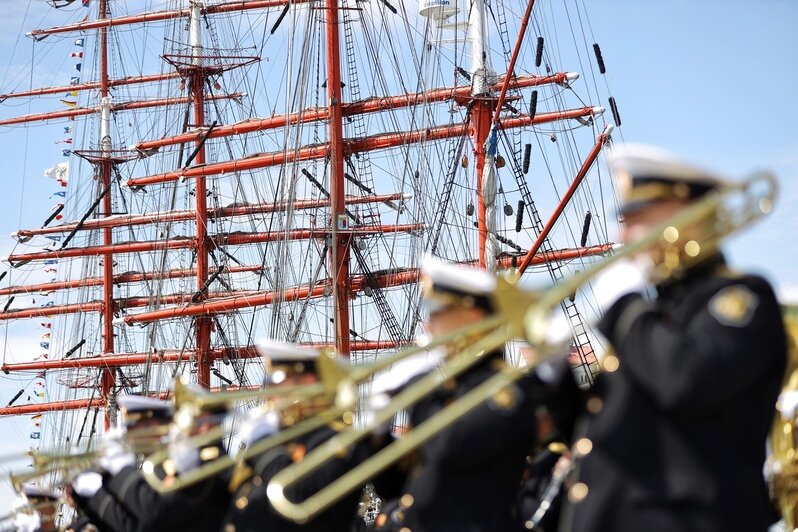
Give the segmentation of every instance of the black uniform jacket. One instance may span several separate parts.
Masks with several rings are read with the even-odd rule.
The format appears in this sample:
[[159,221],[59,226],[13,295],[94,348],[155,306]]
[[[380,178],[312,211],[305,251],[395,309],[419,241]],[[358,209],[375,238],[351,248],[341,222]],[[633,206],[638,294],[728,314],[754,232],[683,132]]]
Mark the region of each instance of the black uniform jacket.
[[118,474],[106,476],[100,490],[88,499],[75,498],[79,506],[97,527],[102,531],[131,532],[171,531],[180,529],[215,532],[219,530],[230,500],[227,475],[220,475],[173,493],[161,494],[151,488],[135,466],[126,466]]
[[[139,529],[138,520],[121,502],[102,486],[96,493],[89,497],[84,497],[73,493],[72,498],[78,510],[81,515],[76,521],[67,526],[67,530],[73,530],[77,532],[89,528],[91,524],[100,531],[134,531]],[[110,478],[106,476],[105,481]]]
[[[397,504],[386,506],[386,513],[377,520],[383,530],[400,530],[406,527],[414,532],[482,532],[522,530],[521,519],[516,508],[517,495],[527,454],[537,441],[537,412],[546,407],[566,433],[570,431],[577,406],[578,389],[570,371],[564,370],[561,382],[548,385],[532,374],[503,389],[422,446],[417,456],[418,462],[410,469],[400,493],[390,493],[392,487],[379,480],[375,486],[382,497],[397,496]],[[411,426],[417,426],[498,372],[505,364],[500,351],[489,355],[457,379],[454,388],[443,389],[419,402],[410,413]],[[394,478],[389,472],[385,477]]]
[[[589,399],[586,435],[593,443],[578,471],[580,481],[588,486],[587,495],[563,515],[574,525],[562,528],[579,532],[628,531],[766,531],[771,512],[762,472],[767,438],[786,361],[786,339],[779,307],[770,285],[760,277],[731,274],[719,256],[696,268],[678,282],[659,287],[659,299],[649,303],[638,295],[625,295],[607,313],[598,326],[615,348],[616,356],[610,355],[602,362],[605,371],[596,382],[595,398]],[[580,500],[585,490],[577,490],[575,500]]]
[[[295,531],[326,532],[349,531],[353,526],[362,490],[353,490],[328,509],[301,526],[286,519],[276,512],[270,504],[266,495],[266,488],[273,476],[303,456],[328,440],[338,432],[327,425],[289,444],[274,448],[251,460],[253,475],[236,490],[222,529],[227,532],[262,531],[276,532]],[[312,495],[357,465],[368,455],[368,443],[356,445],[346,453],[332,460],[286,491],[287,498],[292,501],[301,501]]]

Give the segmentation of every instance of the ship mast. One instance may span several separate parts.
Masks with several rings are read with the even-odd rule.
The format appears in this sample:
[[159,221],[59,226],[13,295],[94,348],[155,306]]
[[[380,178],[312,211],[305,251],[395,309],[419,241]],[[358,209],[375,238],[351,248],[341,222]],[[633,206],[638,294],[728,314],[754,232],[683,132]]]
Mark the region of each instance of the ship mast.
[[[342,80],[342,24],[346,25],[346,7],[337,0],[325,0],[309,7],[325,15],[320,30],[325,32],[321,68],[327,100],[300,112],[267,115],[209,127],[212,100],[241,96],[236,94],[213,94],[209,82],[222,72],[259,59],[222,57],[211,43],[216,36],[203,34],[204,17],[213,13],[286,5],[282,16],[299,1],[256,0],[205,6],[202,0],[189,0],[187,9],[110,19],[106,0],[99,0],[100,18],[57,30],[73,31],[90,27],[99,29],[101,60],[99,107],[68,112],[100,115],[101,148],[88,160],[97,166],[98,187],[104,190],[95,219],[17,232],[21,242],[34,236],[63,232],[102,231],[102,245],[19,254],[8,258],[16,266],[28,261],[75,257],[102,258],[101,276],[2,289],[0,295],[83,286],[103,286],[103,299],[41,308],[3,309],[0,318],[4,320],[92,311],[102,316],[102,356],[2,365],[2,371],[29,371],[37,369],[100,368],[101,403],[109,405],[105,416],[112,415],[115,371],[127,365],[196,362],[198,383],[209,388],[216,360],[252,358],[258,353],[248,342],[227,342],[218,331],[212,343],[213,325],[222,315],[283,302],[307,303],[314,299],[324,300],[323,326],[304,337],[333,345],[341,357],[356,351],[392,348],[400,342],[366,339],[351,330],[360,330],[358,308],[351,300],[376,290],[417,283],[420,272],[414,267],[398,267],[370,272],[367,267],[350,264],[352,242],[392,233],[418,234],[429,229],[424,218],[388,225],[353,216],[346,206],[386,203],[398,212],[408,196],[402,193],[377,195],[376,190],[346,197],[349,157],[378,150],[405,149],[411,144],[472,137],[475,165],[467,179],[476,179],[479,264],[484,269],[526,267],[608,253],[610,245],[554,250],[547,241],[551,223],[536,232],[537,242],[524,258],[522,249],[515,244],[516,255],[499,252],[495,223],[496,169],[495,143],[488,145],[492,127],[500,131],[574,119],[589,125],[604,109],[590,106],[537,113],[503,112],[506,90],[553,84],[565,87],[576,74],[515,75],[513,64],[498,80],[489,62],[485,0],[470,0],[467,41],[470,52],[471,86],[449,87],[361,99],[353,92],[345,104]],[[180,77],[188,89],[188,97],[112,104],[109,89],[122,81],[108,79],[107,36],[108,27],[180,17],[188,18],[188,50],[162,56],[177,73],[126,78],[132,83]],[[218,274],[210,271],[215,248],[291,240],[314,240],[325,248],[314,277],[303,276],[295,283],[210,290]],[[277,167],[298,169],[301,161],[321,161],[328,172],[327,186],[312,182],[326,196],[255,203],[244,202],[223,208],[208,199],[208,178]],[[187,147],[193,154],[177,168],[146,167],[126,180],[135,191],[145,186],[194,180],[194,198],[185,200],[192,208],[112,216],[111,184],[116,178],[115,165],[129,158],[149,156],[166,146]],[[116,111],[175,104],[186,104],[186,127],[159,139],[140,139],[124,157],[112,149],[110,119]],[[343,120],[368,113],[380,113],[452,100],[468,111],[468,120],[456,122],[400,123],[398,129],[356,131],[345,138]],[[295,146],[275,146],[269,138],[261,151],[247,150],[224,159],[205,152],[208,139],[241,138],[246,145],[246,134],[296,126],[326,122],[327,138],[300,139]],[[116,324],[141,325],[166,320],[191,319],[185,331],[194,342],[193,348],[167,346],[149,352],[121,337],[114,346],[114,315],[120,314]],[[228,218],[299,209],[316,209],[325,220],[318,225],[314,216],[309,227],[295,226],[264,231],[208,231],[208,223]],[[114,255],[162,252],[191,249],[196,265],[152,272],[114,273]],[[158,291],[156,304],[152,296],[113,297],[114,285],[197,276],[190,289]],[[168,223],[187,220],[191,234],[168,238],[141,236],[114,243],[113,235],[124,239],[117,228]],[[585,176],[609,135],[603,133],[575,180],[573,190]],[[0,121],[0,125],[37,121],[66,116],[62,111]],[[259,270],[264,266],[238,262],[238,266],[224,266],[226,272]],[[334,338],[317,338],[329,320],[334,323]],[[126,309],[147,307],[145,312],[126,314]],[[19,412],[11,408],[0,411],[0,416]],[[38,31],[41,36],[58,32],[53,29]],[[52,88],[35,92],[40,95],[55,92]],[[530,1],[524,25],[534,2]],[[562,207],[551,218],[559,218]]]
[[[102,216],[107,217],[112,215],[111,175],[114,164],[111,157],[110,113],[111,105],[108,82],[108,53],[107,28],[103,27],[99,29],[100,37],[100,99],[101,103],[100,136],[101,149],[99,162],[100,180],[102,199]],[[114,353],[114,338],[113,317],[115,309],[113,290],[113,267],[114,263],[112,251],[102,255],[103,304],[102,309],[102,342],[103,354],[109,355]],[[101,373],[100,394],[105,404],[105,430],[115,421],[116,409],[112,397],[116,382],[116,373],[114,368],[104,368]],[[103,246],[111,246],[113,242],[112,228],[104,228],[103,233]],[[107,15],[107,0],[99,0],[99,19],[105,19]]]
[[[205,123],[205,109],[204,98],[205,72],[202,67],[202,51],[201,14],[202,3],[198,0],[190,0],[189,39],[191,51],[191,66],[188,70],[190,77],[190,91],[193,102],[194,120],[194,127],[201,128]],[[198,295],[203,298],[209,276],[209,268],[208,247],[209,241],[207,229],[208,219],[207,196],[207,185],[205,177],[199,177],[195,180],[196,214],[196,283]],[[198,316],[195,321],[196,339],[197,382],[201,386],[209,389],[212,360],[209,355],[213,318],[209,316]],[[198,166],[206,163],[206,154],[203,140],[196,140],[195,162]]]
[[468,28],[468,40],[471,49],[472,107],[470,118],[470,133],[473,139],[476,171],[477,211],[479,264],[482,269],[495,270],[495,252],[485,248],[489,245],[488,233],[495,230],[493,223],[489,223],[488,214],[493,205],[489,205],[491,193],[485,194],[487,188],[495,188],[495,176],[491,167],[486,168],[486,157],[485,144],[490,130],[495,100],[491,95],[491,89],[488,80],[493,75],[488,58],[487,49],[487,34],[485,22],[485,8],[483,0],[470,0]]
[[335,347],[339,356],[350,357],[349,293],[347,285],[349,280],[349,254],[350,236],[346,231],[348,223],[344,200],[345,195],[343,127],[339,29],[338,0],[326,0],[326,46],[328,78],[327,83],[328,100],[330,121],[329,126],[330,190],[330,225],[331,229],[330,264],[334,279],[333,294],[333,303],[335,311]]

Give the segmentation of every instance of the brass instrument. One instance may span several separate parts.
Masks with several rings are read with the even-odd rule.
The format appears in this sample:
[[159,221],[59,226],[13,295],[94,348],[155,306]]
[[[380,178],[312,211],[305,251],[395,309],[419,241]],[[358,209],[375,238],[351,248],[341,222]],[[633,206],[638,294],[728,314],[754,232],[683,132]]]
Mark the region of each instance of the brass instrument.
[[9,479],[15,491],[21,491],[23,484],[29,481],[51,473],[62,472],[67,472],[74,469],[84,468],[89,466],[102,456],[102,451],[96,450],[78,454],[64,455],[32,453],[33,463],[33,470],[28,472],[20,473],[9,473]]
[[[142,466],[142,475],[151,487],[160,493],[174,492],[216,475],[251,457],[262,453],[273,447],[284,444],[339,419],[351,425],[354,417],[352,413],[357,402],[357,385],[403,358],[425,350],[423,347],[400,352],[369,365],[346,370],[338,363],[335,353],[330,349],[324,350],[316,363],[320,382],[298,386],[269,388],[242,392],[219,392],[198,394],[189,389],[182,383],[175,384],[176,421],[184,431],[189,427],[202,406],[232,403],[239,400],[266,399],[277,396],[288,398],[269,406],[285,417],[294,417],[283,430],[266,438],[243,450],[234,458],[225,454],[218,458],[168,481],[158,476],[157,468],[169,458],[169,449],[163,449],[149,456]],[[201,447],[221,440],[225,435],[224,427],[218,426],[203,434],[186,438],[185,444]],[[301,406],[297,408],[297,400],[326,406],[326,410],[320,413],[313,411],[303,413]]]
[[[14,489],[19,492],[23,484],[31,480],[53,473],[67,473],[74,470],[83,469],[92,465],[104,455],[105,449],[101,448],[81,453],[67,454],[47,453],[35,451],[30,451],[24,454],[31,458],[33,470],[22,473],[10,473],[8,477]],[[145,427],[129,430],[125,436],[124,447],[137,454],[153,452],[162,446],[159,437],[166,434],[166,427]]]
[[[50,500],[26,505],[15,509],[7,514],[0,517],[0,523],[13,520],[19,513],[26,513],[30,514],[44,509],[50,507],[57,508],[61,501],[52,501]],[[0,528],[3,532],[11,530],[17,530],[17,528],[8,528],[0,526]]]
[[[657,281],[679,276],[691,266],[716,252],[721,239],[770,211],[777,187],[775,177],[761,172],[738,184],[733,184],[711,193],[694,202],[636,242],[624,246],[619,252],[547,290],[538,292],[525,292],[508,280],[499,278],[495,295],[496,313],[478,324],[463,329],[444,339],[435,339],[432,345],[449,344],[458,334],[462,337],[479,329],[484,336],[445,363],[444,372],[432,372],[396,395],[389,406],[377,413],[371,425],[362,430],[351,429],[340,433],[273,477],[267,487],[267,494],[273,507],[284,516],[298,523],[307,522],[351,491],[364,485],[369,479],[453,424],[500,390],[526,374],[532,366],[544,361],[551,352],[545,342],[548,325],[553,311],[561,301],[615,261],[645,252],[654,252],[662,259],[656,270]],[[508,366],[382,450],[303,501],[289,501],[285,494],[288,488],[314,471],[344,450],[368,436],[371,429],[391,419],[395,413],[413,404],[451,378],[471,367],[483,354],[498,348],[514,338],[523,338],[537,348],[537,360],[522,369]]]
[[[794,415],[789,416],[782,411],[783,395],[778,401],[770,438],[771,452],[767,460],[767,469],[771,470],[770,485],[771,497],[777,502],[788,531],[792,532],[798,528],[798,436],[796,432],[796,423],[798,416]],[[782,390],[783,394],[798,393],[798,306],[783,308],[788,342],[788,358]]]

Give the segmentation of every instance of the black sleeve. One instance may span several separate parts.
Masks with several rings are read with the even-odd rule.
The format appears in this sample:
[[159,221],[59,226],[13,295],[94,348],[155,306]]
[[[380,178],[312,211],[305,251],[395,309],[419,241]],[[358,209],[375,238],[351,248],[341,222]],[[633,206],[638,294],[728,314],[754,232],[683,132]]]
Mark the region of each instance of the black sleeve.
[[[541,403],[520,385],[525,384],[522,380],[505,387],[496,394],[503,394],[501,398],[491,397],[425,443],[424,448],[425,456],[434,457],[444,467],[462,468],[482,462],[486,459],[504,454],[517,443],[529,446],[535,442],[537,429],[535,418],[535,410]],[[484,375],[487,379],[493,375]],[[452,403],[449,408],[457,403]]]
[[103,486],[92,496],[87,498],[76,496],[72,496],[75,501],[85,513],[89,520],[97,526],[101,531],[124,532],[132,532],[138,530],[138,518],[133,514],[110,493]]
[[168,497],[163,496],[152,488],[134,466],[126,466],[116,475],[112,476],[105,484],[105,488],[119,500],[133,515],[146,516],[145,521],[154,522],[166,513],[168,505]]
[[[293,485],[287,493],[289,499],[294,501],[306,499],[319,491],[360,463],[368,455],[368,442],[363,440],[343,452],[339,456],[328,461],[309,475]],[[337,432],[324,430],[312,435],[308,440],[306,447],[308,453],[321,446],[334,436]]]
[[[645,302],[639,295],[629,295],[616,302],[599,324],[599,328],[615,347],[621,364],[629,376],[664,410],[687,408],[694,413],[714,410],[784,364],[786,341],[780,309],[770,286],[762,279],[750,277],[737,282],[731,281],[703,295],[689,320],[681,319],[676,322],[669,321],[656,306]],[[752,315],[737,323],[723,322],[712,309],[712,298],[731,288],[751,293]]]

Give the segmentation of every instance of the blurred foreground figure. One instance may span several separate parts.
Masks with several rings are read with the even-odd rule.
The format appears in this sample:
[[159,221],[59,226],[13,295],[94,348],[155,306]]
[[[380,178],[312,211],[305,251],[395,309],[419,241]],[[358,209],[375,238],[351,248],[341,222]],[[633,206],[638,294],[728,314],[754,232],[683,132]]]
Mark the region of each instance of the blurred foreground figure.
[[13,521],[13,530],[20,532],[43,532],[56,531],[55,518],[59,497],[57,493],[43,489],[32,483],[27,483],[22,486],[21,491],[12,503],[12,510],[15,514]]
[[[603,531],[765,531],[774,518],[762,472],[766,441],[785,366],[786,340],[780,309],[770,285],[762,277],[731,272],[719,250],[703,244],[700,234],[713,227],[718,211],[710,219],[679,229],[677,244],[682,247],[679,257],[660,248],[634,259],[622,260],[605,270],[595,282],[597,298],[606,310],[598,328],[615,350],[602,359],[602,372],[587,404],[586,431],[574,447],[584,455],[568,493],[569,508],[560,529],[580,532]],[[624,202],[620,214],[624,217],[622,240],[629,244],[693,203],[724,187],[724,179],[656,150],[642,147],[615,155],[609,163],[620,182]],[[641,294],[646,283],[685,259],[670,278],[658,281],[653,301]]]
[[[375,524],[377,530],[426,532],[431,531],[465,531],[482,532],[523,530],[522,519],[515,503],[528,452],[540,442],[571,431],[578,390],[566,361],[564,355],[552,363],[546,363],[546,371],[531,370],[530,374],[510,385],[500,388],[482,404],[439,433],[397,467],[404,475],[390,471],[374,482],[381,497],[395,499],[385,505]],[[424,294],[430,313],[426,328],[433,340],[483,320],[495,311],[492,297],[496,284],[495,276],[483,271],[428,260],[424,268]],[[416,404],[409,411],[410,432],[502,370],[505,365],[504,345],[492,351],[482,353],[474,365]],[[465,334],[446,348],[442,358],[456,357],[464,347],[478,341],[480,336]],[[382,388],[381,383],[375,381],[374,388]]]

